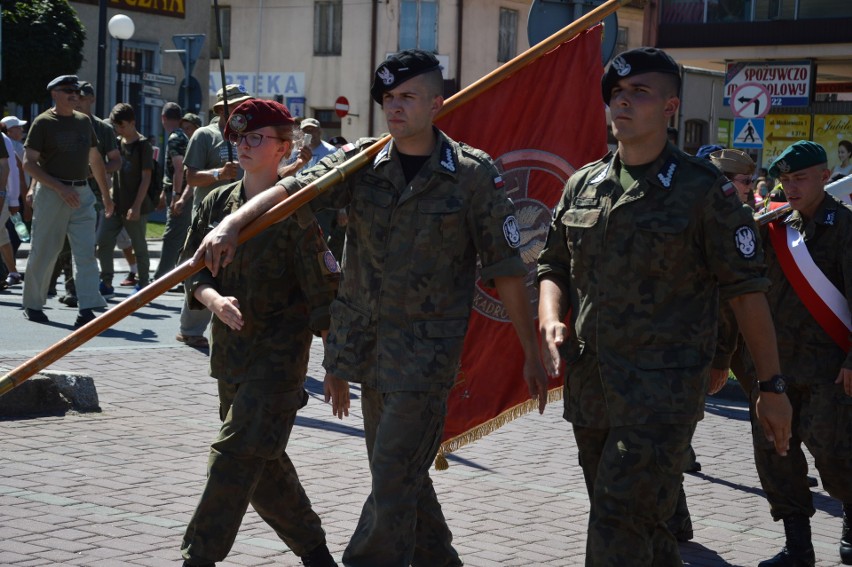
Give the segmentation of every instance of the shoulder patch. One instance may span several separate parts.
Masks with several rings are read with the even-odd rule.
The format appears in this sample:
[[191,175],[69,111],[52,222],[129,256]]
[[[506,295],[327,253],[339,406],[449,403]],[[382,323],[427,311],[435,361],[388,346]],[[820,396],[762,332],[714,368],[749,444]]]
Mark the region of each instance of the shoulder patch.
[[458,168],[457,160],[454,152],[450,144],[445,141],[442,145],[440,154],[441,156],[440,165],[446,170],[452,173],[456,172]]
[[502,178],[503,177],[499,175],[494,178],[494,184],[495,188],[499,189],[504,187],[505,184]]
[[721,190],[723,194],[727,197],[732,195],[736,192],[736,188],[734,184],[730,181],[726,181],[725,183],[721,185]]
[[757,248],[755,234],[752,228],[746,225],[742,225],[735,230],[734,235],[734,240],[738,252],[744,259],[750,259],[755,256]]
[[666,161],[656,175],[657,178],[665,189],[669,189],[672,184],[673,176],[677,169],[679,164],[676,154],[672,154]]
[[507,244],[514,249],[519,248],[521,241],[520,230],[516,219],[514,215],[508,215],[504,221],[503,226],[503,231]]

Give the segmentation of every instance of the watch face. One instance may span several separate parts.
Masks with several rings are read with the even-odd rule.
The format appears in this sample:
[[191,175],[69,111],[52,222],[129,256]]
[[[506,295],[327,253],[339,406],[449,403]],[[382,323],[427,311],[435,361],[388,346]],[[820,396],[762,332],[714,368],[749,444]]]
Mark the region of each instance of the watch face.
[[786,381],[782,377],[778,376],[773,379],[774,389],[777,393],[784,393],[786,389]]

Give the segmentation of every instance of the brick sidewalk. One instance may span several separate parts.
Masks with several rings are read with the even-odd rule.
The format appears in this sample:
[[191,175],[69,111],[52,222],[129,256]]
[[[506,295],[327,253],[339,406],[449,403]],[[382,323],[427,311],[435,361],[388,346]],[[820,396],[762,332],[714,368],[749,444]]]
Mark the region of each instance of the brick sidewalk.
[[[22,567],[69,565],[90,567],[133,566],[178,566],[180,539],[203,486],[208,446],[218,429],[215,383],[207,374],[207,355],[193,349],[178,346],[138,350],[76,351],[50,368],[86,373],[95,379],[103,412],[0,422],[0,565]],[[527,415],[453,456],[448,471],[432,473],[436,489],[465,564],[470,567],[513,566],[567,567],[583,564],[588,503],[570,426],[561,419],[561,402],[550,406],[543,416]],[[743,403],[710,399],[706,418],[699,426],[693,443],[704,471],[686,477],[686,488],[695,526],[695,540],[681,547],[686,566],[751,566],[777,552],[783,543],[783,526],[772,522],[753,467],[747,409]],[[353,530],[369,487],[359,402],[354,400],[352,416],[341,422],[330,417],[330,408],[322,403],[319,346],[315,342],[308,385],[313,399],[300,413],[288,449],[327,532],[330,549],[338,560]],[[222,566],[296,566],[299,561],[253,511],[248,512],[233,551]],[[840,529],[840,506],[818,488],[815,493],[814,541],[820,566],[838,565],[837,542]],[[0,365],[11,367],[23,361],[4,359]]]

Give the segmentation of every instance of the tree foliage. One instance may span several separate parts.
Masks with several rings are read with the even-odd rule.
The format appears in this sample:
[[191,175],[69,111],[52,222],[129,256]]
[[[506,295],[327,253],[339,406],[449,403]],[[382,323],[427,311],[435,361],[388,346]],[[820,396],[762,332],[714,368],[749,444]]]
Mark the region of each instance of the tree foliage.
[[16,102],[23,105],[47,102],[48,96],[45,87],[54,77],[65,74],[75,74],[82,64],[86,32],[74,9],[67,0],[0,0],[2,11],[2,67],[3,76],[0,82],[0,102]]

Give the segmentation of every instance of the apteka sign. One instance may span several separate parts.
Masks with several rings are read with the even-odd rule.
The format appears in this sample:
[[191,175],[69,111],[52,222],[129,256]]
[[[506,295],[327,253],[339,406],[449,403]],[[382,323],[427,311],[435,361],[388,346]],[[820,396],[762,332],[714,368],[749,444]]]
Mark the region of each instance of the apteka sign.
[[727,63],[723,104],[729,106],[732,94],[741,86],[746,83],[757,83],[766,87],[771,97],[771,107],[797,107],[806,106],[810,104],[815,76],[813,62],[805,59],[805,61],[739,62],[731,62]]

